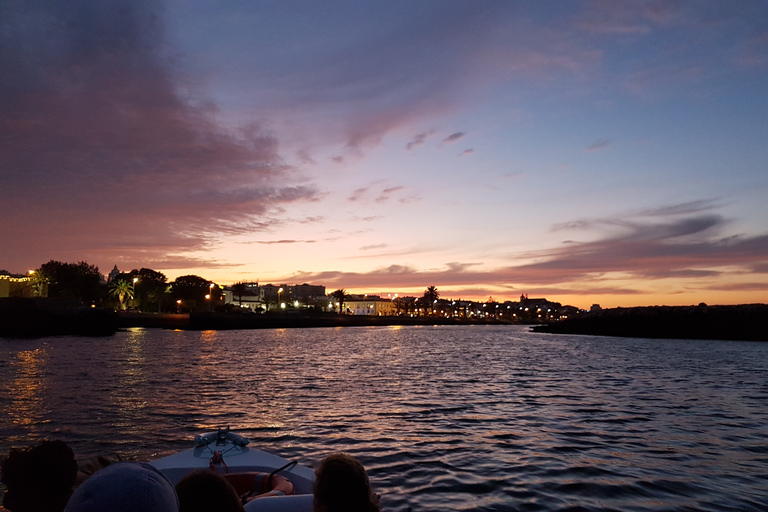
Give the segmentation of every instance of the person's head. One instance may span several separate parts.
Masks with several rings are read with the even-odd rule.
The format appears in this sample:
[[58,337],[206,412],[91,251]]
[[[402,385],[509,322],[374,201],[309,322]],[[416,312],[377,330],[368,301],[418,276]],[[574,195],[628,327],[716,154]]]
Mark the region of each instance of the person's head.
[[62,512],[72,492],[78,469],[72,450],[63,441],[44,441],[35,447],[26,449],[12,449],[7,457],[0,462],[0,478],[7,488],[2,506],[13,512]]
[[176,490],[179,500],[180,512],[243,512],[243,507],[241,500],[233,486],[222,476],[209,470],[198,470],[187,475],[178,482]]
[[175,490],[167,478],[150,464],[125,462],[111,465],[97,472],[76,489],[65,508],[65,512],[178,512],[179,504]]
[[362,464],[353,457],[342,453],[336,453],[325,458],[316,470],[316,478],[314,488],[314,502],[313,507],[315,512],[379,512],[378,498],[371,490],[369,479]]

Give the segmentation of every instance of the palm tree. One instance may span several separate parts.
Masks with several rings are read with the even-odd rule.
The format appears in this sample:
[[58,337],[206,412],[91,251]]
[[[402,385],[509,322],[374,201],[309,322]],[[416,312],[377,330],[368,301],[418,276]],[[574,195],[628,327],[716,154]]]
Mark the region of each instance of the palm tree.
[[154,284],[154,285],[147,294],[147,298],[150,303],[156,303],[158,307],[158,313],[160,313],[163,302],[163,299],[171,293],[172,289],[171,285],[159,284]]
[[333,298],[337,300],[339,305],[339,314],[343,313],[342,312],[346,291],[343,289],[338,289],[331,294]]
[[47,287],[51,280],[41,269],[36,269],[38,270],[31,271],[31,276],[32,288],[35,296],[39,297],[43,296],[46,291]]
[[425,315],[426,313],[426,307],[429,306],[434,316],[435,304],[439,297],[439,293],[435,286],[429,286],[425,291],[423,297],[426,303],[425,306]]
[[125,309],[124,302],[126,298],[130,299],[134,298],[135,294],[134,287],[129,281],[123,280],[116,280],[111,283],[110,288],[110,295],[118,298],[120,305],[121,309]]

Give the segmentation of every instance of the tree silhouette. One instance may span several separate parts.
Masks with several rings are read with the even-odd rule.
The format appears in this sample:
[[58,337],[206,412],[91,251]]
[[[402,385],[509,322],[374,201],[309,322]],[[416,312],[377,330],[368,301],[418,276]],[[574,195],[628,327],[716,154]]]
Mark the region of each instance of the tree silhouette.
[[425,291],[423,297],[425,303],[425,315],[426,313],[426,307],[429,306],[433,316],[435,309],[434,310],[435,304],[439,297],[439,293],[435,286],[429,286]]
[[238,297],[238,302],[241,307],[242,305],[242,296],[246,294],[247,288],[246,284],[243,282],[239,282],[234,284],[231,288],[234,296]]
[[336,299],[339,305],[339,314],[341,314],[343,309],[344,301],[346,295],[346,291],[343,289],[337,289],[331,294],[334,299]]
[[158,314],[161,310],[162,306],[165,299],[170,296],[172,289],[171,285],[163,283],[162,285],[154,286],[148,291],[146,295],[148,302],[152,303],[156,303],[158,307]]
[[211,282],[199,276],[193,275],[185,275],[177,278],[171,283],[173,300],[182,299],[185,307],[192,309],[198,309],[202,310],[206,303],[205,295],[215,291],[211,286]]
[[140,309],[145,310],[149,309],[150,304],[157,304],[159,312],[168,287],[167,278],[163,273],[147,268],[142,268],[138,270],[135,269],[128,273],[124,273],[117,276],[117,278],[122,278],[134,283],[134,298],[138,303]]
[[47,294],[51,297],[60,297],[75,298],[81,301],[90,302],[98,300],[102,292],[101,283],[101,275],[98,268],[83,261],[76,263],[65,263],[52,260],[40,266],[39,271],[50,278]]

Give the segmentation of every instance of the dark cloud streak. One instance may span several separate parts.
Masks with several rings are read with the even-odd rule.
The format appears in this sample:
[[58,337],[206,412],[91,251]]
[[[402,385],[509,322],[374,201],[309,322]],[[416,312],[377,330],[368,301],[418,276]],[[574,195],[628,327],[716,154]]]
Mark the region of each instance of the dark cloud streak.
[[[603,220],[603,225],[621,226],[623,232],[592,242],[570,243],[563,247],[528,256],[539,256],[541,262],[515,267],[534,282],[564,282],[570,280],[587,279],[591,276],[614,272],[624,273],[637,277],[655,279],[670,277],[702,277],[720,275],[723,270],[714,270],[722,267],[735,266],[743,268],[761,264],[768,260],[768,235],[726,237],[716,236],[717,231],[728,224],[727,220],[718,215],[701,215],[648,224],[618,220]],[[578,223],[580,227],[600,224],[595,221]]]
[[447,144],[455,142],[459,140],[465,136],[465,132],[456,132],[444,138],[442,141],[443,144]]
[[[98,254],[106,260],[128,252],[140,254],[146,259],[162,261],[167,253],[199,250],[215,243],[215,234],[240,233],[263,228],[252,218],[282,204],[312,199],[317,193],[313,186],[291,184],[294,172],[280,161],[277,140],[252,125],[236,130],[222,128],[214,121],[216,110],[208,104],[180,94],[179,79],[164,47],[160,8],[153,2],[94,3],[80,2],[16,3],[4,9],[1,62],[2,76],[14,78],[0,80],[0,189],[5,190],[0,212],[5,221],[0,232],[43,260],[58,252],[62,258],[81,259],[74,254]],[[14,261],[11,254],[2,254],[8,265],[34,265],[41,262]]]

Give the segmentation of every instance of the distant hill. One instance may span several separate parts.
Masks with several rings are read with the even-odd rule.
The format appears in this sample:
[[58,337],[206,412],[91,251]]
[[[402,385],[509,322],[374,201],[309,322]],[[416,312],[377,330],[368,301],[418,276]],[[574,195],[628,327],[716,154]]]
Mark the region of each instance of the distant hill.
[[659,306],[605,309],[584,314],[560,322],[534,327],[535,332],[629,337],[687,339],[706,339],[760,341],[768,341],[768,304],[753,304],[726,306],[708,306],[703,304],[698,306]]

